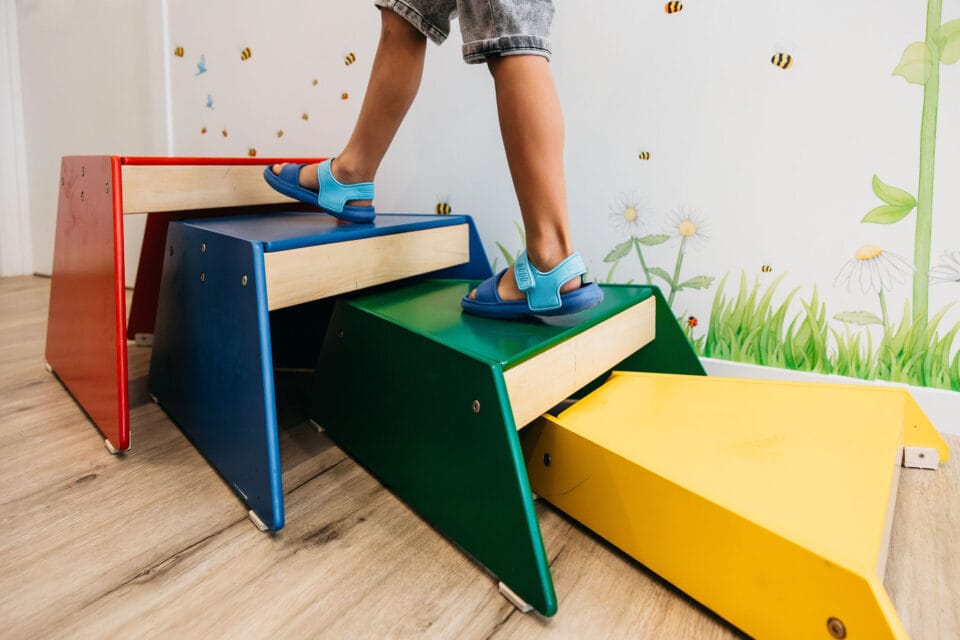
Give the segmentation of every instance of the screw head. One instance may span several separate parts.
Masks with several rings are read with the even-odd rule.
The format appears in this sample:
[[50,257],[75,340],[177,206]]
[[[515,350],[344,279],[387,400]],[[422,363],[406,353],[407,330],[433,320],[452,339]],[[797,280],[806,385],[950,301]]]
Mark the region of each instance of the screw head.
[[108,182],[106,183],[105,184],[105,193],[109,194],[110,192],[110,183]]
[[169,248],[169,255],[172,256],[174,255],[174,247],[171,245]]
[[205,282],[205,273],[202,272],[200,275],[200,280],[201,282]]
[[846,628],[842,621],[834,617],[832,617],[827,620],[827,627],[831,636],[839,640],[846,638],[847,634]]
[[551,466],[552,460],[551,456],[549,453],[545,453],[543,457],[543,462],[544,466],[548,467]]
[[480,412],[480,404],[479,400],[474,400],[472,403],[472,409],[475,414]]
[[201,245],[201,253],[205,253],[206,251],[206,245],[207,244],[203,243]]
[[242,286],[247,286],[248,282],[248,277],[247,275],[243,275],[241,279],[241,282]]
[[337,336],[340,340],[341,339],[344,337],[344,330],[341,328],[340,327],[337,331]]

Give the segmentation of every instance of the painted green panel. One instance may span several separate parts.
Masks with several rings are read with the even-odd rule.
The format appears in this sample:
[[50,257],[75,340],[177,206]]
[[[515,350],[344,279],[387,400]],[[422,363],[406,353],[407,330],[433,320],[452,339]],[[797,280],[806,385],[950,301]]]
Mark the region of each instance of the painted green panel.
[[649,287],[618,285],[603,285],[605,300],[593,309],[572,316],[514,321],[494,320],[475,317],[461,312],[460,299],[478,283],[469,281],[435,280],[354,299],[352,304],[373,314],[490,364],[498,363],[506,370],[544,351],[650,297],[653,290]]
[[697,375],[707,375],[700,361],[682,330],[677,319],[658,288],[654,286],[643,287],[656,296],[656,336],[655,340],[619,364],[614,370]]
[[[545,616],[555,614],[557,603],[516,430],[507,401],[501,366],[458,351],[431,338],[361,309],[371,305],[369,296],[357,301],[340,301],[335,308],[319,362],[311,397],[310,415],[340,446],[422,516]],[[385,316],[404,305],[417,306],[411,290],[422,296],[418,304],[428,311],[415,317],[419,329],[442,333],[442,325],[431,323],[448,315],[447,302],[460,298],[451,285],[430,286],[414,285],[399,293],[371,296]]]

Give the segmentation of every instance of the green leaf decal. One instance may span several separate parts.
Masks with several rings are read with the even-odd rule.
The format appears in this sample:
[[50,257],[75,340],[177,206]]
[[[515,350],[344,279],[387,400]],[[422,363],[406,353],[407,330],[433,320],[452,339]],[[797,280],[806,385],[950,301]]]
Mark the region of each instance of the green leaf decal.
[[659,234],[652,234],[637,239],[638,242],[646,246],[653,246],[661,244],[667,241],[670,237],[669,235]]
[[909,82],[915,84],[925,84],[931,73],[933,62],[933,56],[928,46],[923,42],[914,42],[907,46],[903,53],[899,65],[893,70],[893,75],[899,75],[903,77]]
[[888,204],[903,207],[908,207],[911,209],[917,205],[916,199],[909,193],[905,191],[889,185],[880,180],[878,176],[874,175],[872,184],[874,193],[883,201]]
[[619,244],[602,260],[607,263],[614,262],[623,258],[629,253],[633,245],[633,237]]
[[499,242],[495,242],[495,243],[501,252],[504,257],[506,261],[508,266],[512,266],[514,262],[514,258],[508,250]]
[[914,207],[912,206],[883,205],[873,209],[865,215],[861,222],[866,223],[891,224],[899,221],[908,215]]
[[834,318],[835,319],[848,324],[852,324],[861,326],[865,326],[874,324],[879,325],[883,325],[882,319],[872,312],[864,311],[855,311],[853,312],[843,312],[835,315]]
[[657,267],[653,267],[649,269],[649,274],[655,275],[663,280],[672,287],[674,287],[674,283],[672,277],[666,271],[661,268]]
[[960,60],[960,19],[956,19],[943,24],[940,31],[941,61],[945,64],[953,64]]
[[690,279],[679,284],[676,288],[678,291],[686,288],[701,289],[706,289],[710,287],[715,278],[711,276],[700,275]]

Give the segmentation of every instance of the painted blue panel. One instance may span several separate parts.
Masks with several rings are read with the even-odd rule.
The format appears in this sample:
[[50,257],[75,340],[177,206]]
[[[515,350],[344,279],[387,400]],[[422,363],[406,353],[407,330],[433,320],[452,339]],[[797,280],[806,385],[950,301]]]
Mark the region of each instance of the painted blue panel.
[[279,455],[273,373],[262,251],[258,244],[214,233],[194,225],[175,222],[169,226],[149,382],[150,389],[165,410],[200,451],[271,530],[281,529],[284,523],[283,497]]
[[250,215],[190,221],[191,225],[251,242],[262,242],[266,253],[392,234],[397,233],[464,224],[468,219],[463,216],[441,216],[433,214],[378,214],[374,222],[370,224],[359,224],[343,223],[326,214],[311,212],[282,212],[282,213]]

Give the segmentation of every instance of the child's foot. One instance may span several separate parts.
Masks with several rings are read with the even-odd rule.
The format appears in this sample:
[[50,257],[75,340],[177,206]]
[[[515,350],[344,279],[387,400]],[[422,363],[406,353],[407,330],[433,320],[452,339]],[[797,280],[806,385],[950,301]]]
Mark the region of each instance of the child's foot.
[[[299,174],[299,185],[304,188],[314,192],[318,191],[319,187],[318,174],[317,169],[319,164],[309,164],[302,167]],[[335,159],[331,164],[331,173],[336,180],[344,184],[353,184],[367,181],[366,179],[354,176],[339,166]],[[352,200],[345,203],[349,206],[362,207],[370,206],[373,202],[369,200]],[[274,174],[279,176],[280,172],[287,163],[281,163],[272,165],[271,169]]]
[[[542,271],[531,262],[525,251],[517,259],[514,265],[487,279],[461,301],[461,306],[464,311],[473,315],[495,319],[517,319],[533,316],[554,316],[578,313],[599,304],[603,299],[603,292],[596,283],[582,283],[582,277],[586,272],[586,267],[580,254],[572,253],[562,260],[542,260],[541,264],[553,265]],[[521,279],[517,283],[518,273]]]
[[[518,289],[512,265],[503,276],[499,279],[497,290],[499,297],[504,301],[521,301],[526,299],[525,294]],[[568,281],[561,286],[560,293],[562,294],[570,292],[580,288],[582,279],[578,276]],[[468,295],[471,300],[476,300],[477,289],[475,289]],[[543,271],[547,271],[557,265],[552,265]]]

